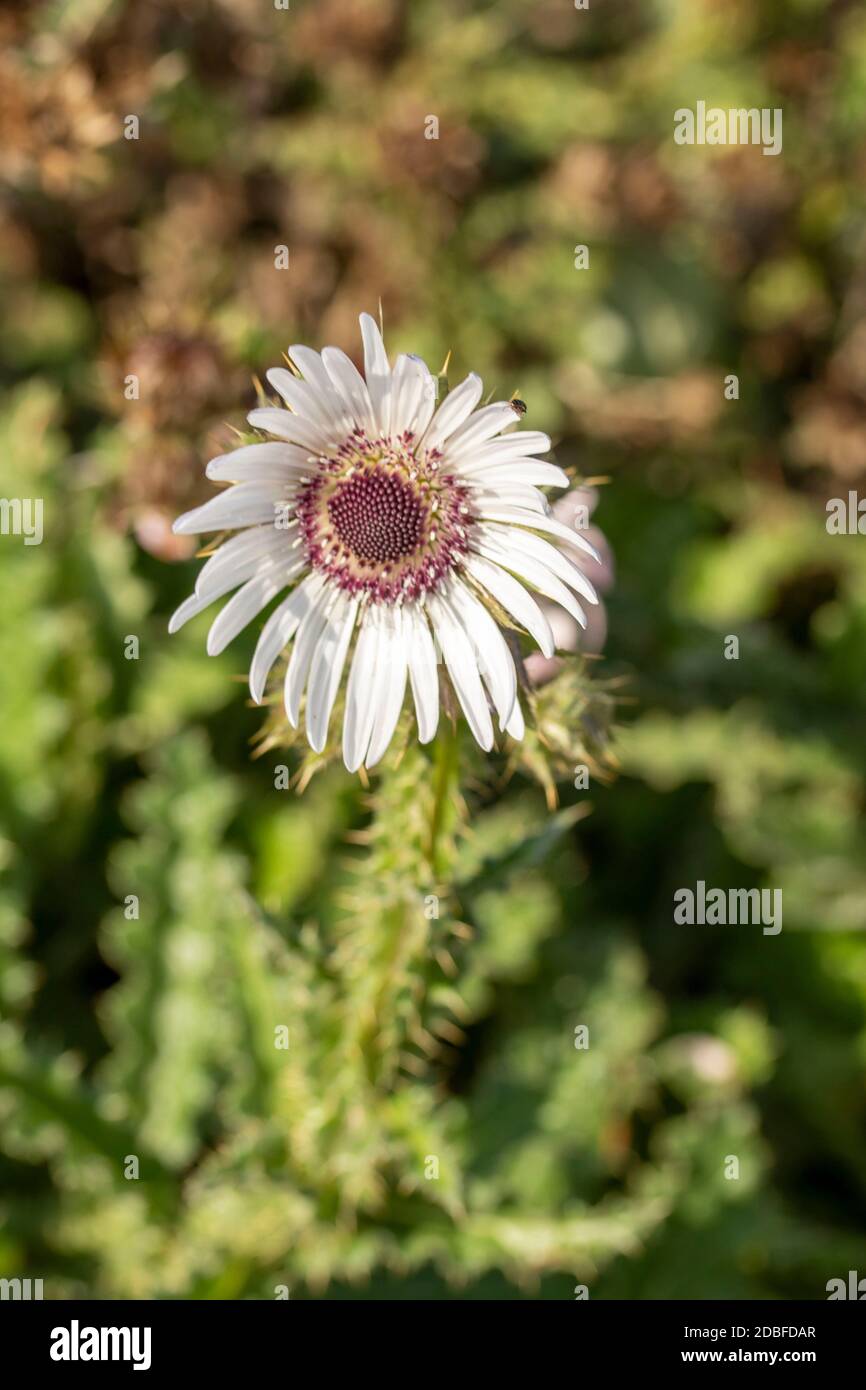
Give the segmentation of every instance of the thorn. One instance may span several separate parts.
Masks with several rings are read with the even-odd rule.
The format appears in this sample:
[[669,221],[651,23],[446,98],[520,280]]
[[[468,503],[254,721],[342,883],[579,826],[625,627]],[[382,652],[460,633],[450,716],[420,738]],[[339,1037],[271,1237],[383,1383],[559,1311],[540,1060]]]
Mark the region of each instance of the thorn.
[[437,1019],[432,1025],[436,1035],[455,1046],[461,1046],[466,1040],[467,1034],[455,1024],[446,1019]]
[[297,795],[303,794],[313,777],[317,769],[314,765],[309,764],[299,771],[295,784],[294,789]]
[[445,949],[440,947],[434,951],[434,955],[444,974],[453,979],[458,973],[458,968],[452,956]]
[[427,1068],[424,1062],[419,1058],[409,1053],[404,1052],[400,1054],[399,1063],[402,1068],[416,1076],[422,1076],[426,1074]]
[[410,1030],[410,1038],[430,1057],[435,1057],[439,1049],[438,1043],[431,1033],[425,1028],[418,1023]]
[[468,1024],[472,1023],[473,1013],[461,996],[454,989],[448,989],[443,991],[440,997],[444,1004],[456,1018]]
[[474,930],[470,925],[460,921],[452,921],[450,924],[453,934],[462,940],[468,941],[473,939],[475,934]]

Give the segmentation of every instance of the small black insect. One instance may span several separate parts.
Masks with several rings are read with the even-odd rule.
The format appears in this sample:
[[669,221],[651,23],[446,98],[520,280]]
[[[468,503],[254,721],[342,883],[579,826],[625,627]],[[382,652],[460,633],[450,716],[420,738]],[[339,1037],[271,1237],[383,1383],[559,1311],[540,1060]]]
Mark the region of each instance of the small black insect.
[[511,399],[510,403],[520,416],[527,414],[527,405],[523,400],[515,397]]

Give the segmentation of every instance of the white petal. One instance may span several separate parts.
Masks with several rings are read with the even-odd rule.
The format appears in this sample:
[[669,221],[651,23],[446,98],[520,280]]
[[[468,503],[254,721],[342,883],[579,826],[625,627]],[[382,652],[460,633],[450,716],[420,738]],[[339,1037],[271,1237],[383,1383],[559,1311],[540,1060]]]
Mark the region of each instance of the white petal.
[[319,353],[303,345],[292,345],[289,350],[289,356],[302,373],[308,384],[322,396],[330,399],[335,402],[339,399]]
[[511,716],[505,727],[505,731],[511,737],[517,741],[522,741],[525,733],[525,723],[519,700],[516,698]]
[[476,462],[481,466],[494,462],[505,462],[520,457],[547,452],[551,447],[551,441],[548,435],[537,431],[515,430],[480,445],[475,453],[472,466]]
[[363,378],[346,354],[336,347],[326,347],[322,353],[322,359],[333,386],[354,423],[364,429],[370,438],[376,438],[378,433],[369,393]]
[[579,528],[566,525],[555,516],[551,507],[550,513],[539,528],[556,537],[559,541],[580,551],[587,555],[597,564],[602,565],[602,558],[598,550],[588,539]]
[[[195,595],[209,604],[260,573],[272,574],[284,587],[306,568],[307,561],[303,551],[299,548],[295,550],[280,550],[267,554],[254,554],[243,558],[229,559],[220,569],[211,571],[203,579],[204,571],[195,585]],[[222,559],[218,552],[214,559]]]
[[490,511],[500,510],[505,506],[521,507],[543,516],[549,514],[550,506],[544,495],[531,485],[524,486],[513,483],[508,485],[482,484],[473,481],[466,484],[473,489],[473,499],[476,512],[482,517],[486,517]]
[[251,696],[256,703],[261,703],[269,672],[280,653],[291,639],[306,614],[317,600],[323,586],[322,577],[317,574],[311,574],[272,613],[261,632],[251,663],[249,677]]
[[362,616],[359,635],[355,648],[347,687],[342,746],[345,765],[350,772],[355,772],[361,764],[368,745],[375,711],[374,702],[376,682],[376,662],[379,639],[379,630],[374,609],[368,608]]
[[[488,526],[488,530],[495,535],[505,544],[522,554],[527,554],[536,559],[592,604],[598,604],[598,596],[592,584],[578,567],[556,547],[530,531],[517,527],[505,527],[494,522]],[[522,525],[546,529],[547,518],[531,516]]]
[[474,737],[486,752],[492,748],[494,735],[490,713],[472,645],[462,627],[445,604],[437,597],[428,601],[428,607],[451,681]]
[[313,658],[308,687],[306,710],[306,727],[308,740],[314,751],[321,752],[325,746],[331,713],[336,696],[353,630],[359,601],[340,598],[328,616],[325,630],[320,639]]
[[202,612],[214,601],[214,597],[202,598],[194,594],[183,601],[170,617],[168,628],[169,635],[175,633],[190,620]]
[[180,516],[173,524],[173,531],[178,534],[190,534],[227,529],[233,529],[275,521],[277,507],[285,495],[281,483],[271,482],[242,482],[220,493],[201,506]]
[[369,314],[359,316],[364,349],[366,383],[374,414],[377,434],[387,435],[390,428],[392,382],[390,365],[378,326]]
[[228,560],[258,554],[265,556],[276,547],[282,534],[269,524],[248,528],[225,540],[219,546],[207,559],[198,577],[198,582],[211,571],[222,566]]
[[306,451],[287,443],[267,442],[242,447],[210,460],[205,469],[208,478],[214,481],[282,481],[288,484],[295,484],[315,474],[318,470],[317,462]]
[[[299,574],[306,565],[306,558],[299,554],[290,563],[284,556],[255,553],[247,556],[246,560],[230,563],[220,572],[211,572],[206,583],[200,587],[202,577],[212,561],[221,559],[224,546],[205,566],[194,594],[184,601],[170,619],[169,633],[175,632],[194,616],[203,611],[226,593],[253,577],[257,578],[261,576],[274,583],[273,593],[277,592]],[[212,627],[208,639],[209,654],[215,654],[232,638],[228,636],[219,648],[211,649],[213,633],[224,614],[221,614]],[[223,612],[236,612],[229,603]],[[230,620],[224,618],[223,625]]]
[[221,611],[211,626],[207,640],[207,651],[209,655],[218,655],[258,614],[285,585],[284,577],[272,569],[258,574],[237,591]]
[[297,727],[301,701],[311,663],[319,640],[325,626],[329,611],[338,598],[329,588],[324,588],[319,598],[314,601],[299,626],[286,673],[284,691],[284,700],[287,717],[292,727]]
[[421,358],[414,354],[410,354],[411,359],[416,362],[422,373],[423,390],[422,395],[422,402],[413,428],[418,438],[422,437],[426,430],[435,411],[437,403],[437,381]]
[[389,433],[393,438],[408,432],[419,438],[427,428],[435,405],[435,380],[421,359],[411,354],[402,354],[397,358],[392,375],[392,388]]
[[549,658],[554,655],[555,646],[553,632],[544,613],[526,589],[512,576],[499,566],[477,555],[471,555],[464,563],[467,570],[521,625],[535,640],[544,655]]
[[435,645],[423,611],[414,607],[407,607],[405,611],[407,620],[411,625],[409,652],[409,673],[417,720],[419,742],[424,744],[432,740],[436,732],[439,715],[439,685]]
[[586,615],[567,587],[541,563],[524,553],[518,553],[511,547],[505,545],[485,527],[478,528],[471,542],[472,550],[524,579],[543,595],[558,603],[569,612],[584,629],[587,624]]
[[407,641],[401,609],[397,608],[385,613],[378,656],[379,670],[377,682],[378,695],[369,746],[365,756],[365,765],[370,768],[380,761],[391,741],[402,708],[407,678]]
[[453,466],[457,466],[471,456],[478,446],[500,432],[505,426],[514,422],[518,417],[512,405],[508,402],[497,402],[478,410],[448,439],[444,454],[446,461]]
[[423,439],[423,447],[427,450],[440,447],[470,415],[480,399],[483,387],[482,378],[471,372],[464,381],[449,393],[434,415]]
[[579,531],[574,531],[552,516],[538,517],[506,502],[502,506],[489,509],[485,516],[485,520],[513,525],[515,532],[521,527],[530,527],[532,531],[544,531],[578,550],[584,550],[585,555],[591,556],[599,565],[603,559],[595,548]]
[[267,379],[293,412],[309,423],[312,428],[321,432],[322,437],[334,443],[341,442],[344,433],[340,425],[342,410],[337,394],[332,390],[325,396],[284,368],[272,368],[266,373]]
[[196,578],[195,591],[200,598],[209,595],[214,598],[250,577],[259,565],[265,565],[274,557],[284,555],[288,558],[297,554],[292,542],[296,529],[292,523],[293,531],[277,531],[273,526],[258,526],[243,531],[225,541],[206,561]]
[[474,458],[471,462],[457,470],[463,482],[491,487],[510,483],[546,486],[566,487],[571,484],[566,473],[554,464],[527,458],[516,458],[503,462],[478,465]]
[[446,601],[450,604],[456,616],[463,624],[475,648],[479,669],[490,693],[500,721],[500,728],[504,729],[512,713],[517,691],[514,661],[503,635],[487,609],[468,590],[460,581],[454,581],[449,588]]
[[253,427],[299,445],[310,454],[317,458],[328,456],[333,443],[333,432],[317,425],[307,418],[287,409],[276,407],[255,408],[246,417]]

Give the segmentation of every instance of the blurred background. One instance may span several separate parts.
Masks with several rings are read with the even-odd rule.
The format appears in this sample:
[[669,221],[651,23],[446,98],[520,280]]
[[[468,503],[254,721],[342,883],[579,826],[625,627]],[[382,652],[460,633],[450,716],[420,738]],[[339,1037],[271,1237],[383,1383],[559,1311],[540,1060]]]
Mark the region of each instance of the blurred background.
[[[827,534],[825,504],[866,484],[866,12],[822,0],[609,0],[579,12],[569,0],[412,0],[212,0],[54,0],[5,6],[0,17],[0,453],[3,497],[44,498],[44,543],[0,536],[0,1128],[0,1276],[44,1278],[46,1298],[572,1298],[579,1283],[595,1298],[824,1298],[827,1279],[866,1269],[866,738],[866,553],[862,536]],[[209,496],[202,465],[232,444],[264,372],[293,341],[357,350],[357,313],[381,301],[389,350],[412,350],[528,403],[527,426],[551,432],[557,460],[581,477],[606,477],[595,516],[617,557],[604,659],[590,663],[594,688],[616,693],[618,779],[575,792],[566,779],[556,815],[529,778],[469,790],[469,833],[446,839],[442,919],[419,912],[419,839],[431,769],[410,755],[371,807],[358,782],[332,767],[300,797],[274,788],[276,754],[250,759],[259,721],[242,685],[254,631],[216,660],[204,655],[205,617],[168,639],[167,616],[192,587],[191,544],[170,534],[172,516]],[[783,108],[784,152],[674,145],[673,111],[697,104]],[[718,886],[782,888],[785,928],[673,926],[672,892],[699,880]]]

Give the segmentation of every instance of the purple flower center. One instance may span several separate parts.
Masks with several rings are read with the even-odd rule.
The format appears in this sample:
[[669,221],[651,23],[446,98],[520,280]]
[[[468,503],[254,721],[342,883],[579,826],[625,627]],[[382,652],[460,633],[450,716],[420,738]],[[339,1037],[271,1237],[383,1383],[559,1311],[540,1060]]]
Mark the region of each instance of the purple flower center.
[[395,439],[370,439],[357,428],[331,457],[322,457],[320,471],[300,488],[294,510],[311,565],[347,594],[383,603],[409,603],[437,589],[468,553],[468,537],[473,521],[470,490],[454,475],[442,470],[439,451],[418,452],[411,433]]
[[425,531],[425,512],[414,489],[395,475],[376,470],[350,478],[329,498],[327,505],[328,513],[338,539],[362,561],[372,564],[382,564],[395,561],[411,554],[421,544]]

